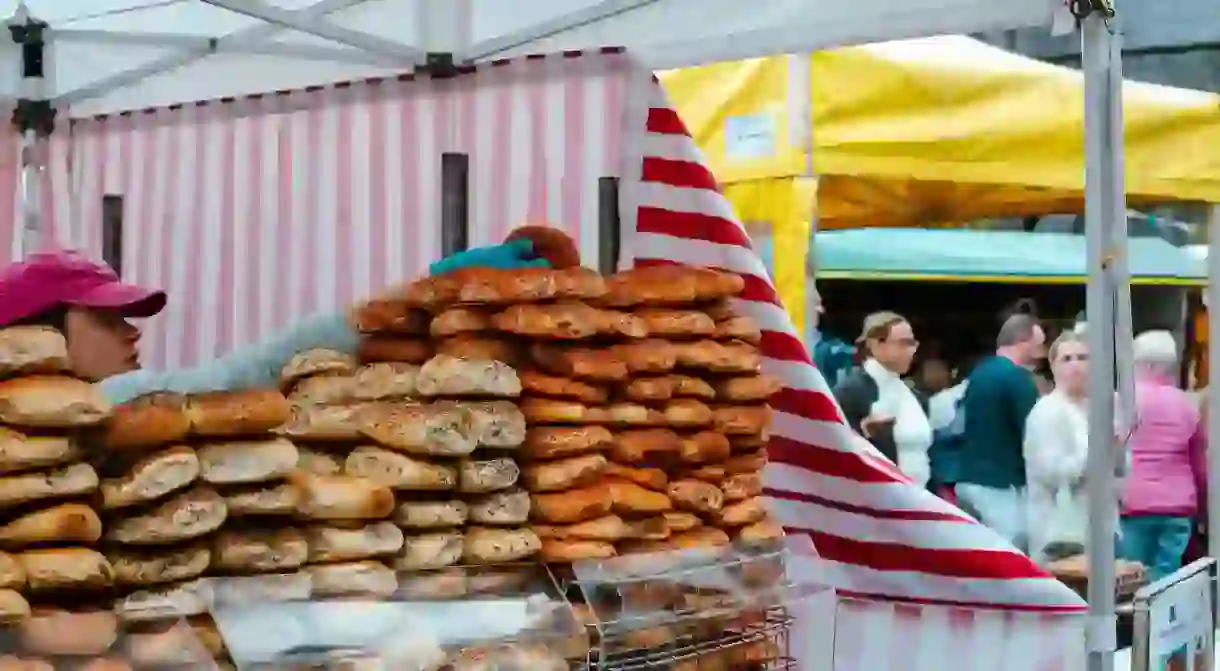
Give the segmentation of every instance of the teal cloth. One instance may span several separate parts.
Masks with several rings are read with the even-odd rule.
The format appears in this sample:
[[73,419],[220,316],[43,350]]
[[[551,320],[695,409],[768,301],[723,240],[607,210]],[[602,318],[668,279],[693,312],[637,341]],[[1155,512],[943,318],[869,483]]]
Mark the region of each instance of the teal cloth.
[[549,265],[545,258],[533,258],[533,244],[531,240],[523,238],[498,245],[471,249],[450,256],[432,264],[430,268],[430,275],[441,275],[461,268],[474,267],[484,267],[505,269],[512,268]]
[[998,489],[1024,487],[1026,482],[1023,446],[1026,420],[1039,396],[1032,373],[1004,357],[993,356],[979,363],[968,377],[968,386],[959,407],[966,414],[956,481]]

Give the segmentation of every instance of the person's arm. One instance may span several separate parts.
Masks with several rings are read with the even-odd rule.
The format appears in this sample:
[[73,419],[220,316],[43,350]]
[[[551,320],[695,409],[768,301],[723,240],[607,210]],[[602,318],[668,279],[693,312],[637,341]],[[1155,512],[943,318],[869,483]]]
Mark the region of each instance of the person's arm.
[[1012,413],[1018,427],[1021,431],[1028,426],[1027,419],[1040,399],[1037,387],[1031,375],[1024,374],[1019,371],[1012,371],[1012,376],[1015,380],[1007,385]]
[[[184,393],[199,393],[213,391],[233,391],[273,387],[277,385],[282,368],[298,353],[319,347],[354,354],[361,340],[347,313],[322,313],[305,319],[261,342],[240,348],[218,359],[184,370],[160,372],[141,370],[109,378],[100,382],[102,391],[112,403],[123,403],[145,394],[161,391]],[[432,263],[428,272],[433,276],[468,267],[513,268],[550,265],[545,258],[533,258],[533,242],[528,239],[518,239],[503,244],[466,250]]]
[[898,464],[903,473],[915,483],[921,487],[926,487],[931,478],[931,464],[929,452],[932,442],[932,434],[929,426],[927,440],[896,441],[898,456]]
[[848,425],[851,429],[860,435],[864,435],[861,424],[864,419],[870,414],[872,400],[868,396],[859,376],[852,372],[838,382],[833,392]]
[[145,394],[161,391],[184,393],[197,393],[213,391],[231,391],[275,387],[283,368],[296,354],[310,349],[323,348],[354,354],[359,343],[359,334],[352,328],[346,313],[324,313],[307,318],[261,342],[241,347],[222,357],[191,368],[165,372],[141,370],[108,378],[100,382],[101,390],[112,403],[123,403]]
[[1196,504],[1201,517],[1205,517],[1208,510],[1208,486],[1207,439],[1205,422],[1199,421],[1196,425],[1196,429],[1188,442],[1188,451],[1192,473],[1196,488]]

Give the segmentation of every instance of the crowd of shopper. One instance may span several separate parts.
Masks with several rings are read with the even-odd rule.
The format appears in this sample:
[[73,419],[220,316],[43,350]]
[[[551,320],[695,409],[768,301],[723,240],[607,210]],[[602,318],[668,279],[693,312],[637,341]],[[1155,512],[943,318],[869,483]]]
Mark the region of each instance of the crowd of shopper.
[[[894,311],[869,314],[856,341],[854,368],[825,356],[854,350],[842,342],[823,337],[821,350],[814,350],[816,364],[833,366],[834,391],[847,423],[914,481],[953,502],[1043,564],[1085,552],[1088,538],[1089,352],[1084,323],[1064,330],[1047,346],[1047,332],[1032,312],[1018,311],[1007,315],[998,329],[993,352],[955,371],[936,356],[919,357],[918,369],[913,370],[920,344],[910,322]],[[1198,402],[1178,385],[1182,351],[1170,331],[1143,332],[1135,340],[1135,413],[1129,434],[1116,428],[1109,444],[1115,451],[1115,482],[1119,497],[1118,553],[1145,566],[1151,579],[1159,579],[1179,568],[1206,506],[1205,431]]]

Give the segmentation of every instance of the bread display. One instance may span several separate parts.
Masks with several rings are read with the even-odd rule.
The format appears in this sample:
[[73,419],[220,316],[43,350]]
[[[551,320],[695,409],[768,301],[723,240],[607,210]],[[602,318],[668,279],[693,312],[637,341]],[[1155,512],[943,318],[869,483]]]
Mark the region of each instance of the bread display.
[[[729,303],[742,288],[741,277],[715,271],[672,267],[635,269],[607,277],[574,265],[561,269],[464,269],[412,283],[395,299],[368,304],[353,316],[362,342],[355,353],[321,349],[299,352],[278,374],[278,389],[186,395],[155,393],[111,409],[91,386],[65,375],[66,349],[53,331],[0,332],[0,620],[17,626],[20,662],[90,657],[99,668],[236,668],[226,649],[227,625],[210,620],[213,605],[304,599],[353,607],[370,600],[430,601],[531,593],[533,565],[611,562],[676,551],[767,551],[783,536],[760,497],[771,399],[779,385],[761,373],[760,330]],[[559,639],[355,653],[327,652],[336,667],[416,668],[424,657],[436,668],[569,668],[599,643],[579,626]],[[727,648],[711,664],[717,669],[758,668],[779,654],[761,643]],[[680,648],[692,630],[666,621],[629,634],[640,645]],[[720,603],[678,589],[662,607],[717,612]],[[544,630],[571,613],[540,615],[530,599],[531,626]],[[589,602],[587,621],[604,620],[607,604]]]

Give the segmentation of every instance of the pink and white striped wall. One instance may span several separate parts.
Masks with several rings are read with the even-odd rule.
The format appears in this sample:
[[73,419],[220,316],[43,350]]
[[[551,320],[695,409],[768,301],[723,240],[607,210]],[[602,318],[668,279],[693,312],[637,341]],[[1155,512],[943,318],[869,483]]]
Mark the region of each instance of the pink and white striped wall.
[[[124,196],[123,270],[127,280],[165,289],[171,295],[167,311],[147,324],[145,362],[156,369],[203,361],[271,332],[312,311],[337,308],[388,284],[420,275],[440,253],[440,155],[446,151],[471,154],[471,245],[498,243],[514,227],[530,220],[563,227],[578,240],[584,257],[597,259],[597,178],[619,173],[623,101],[631,71],[641,86],[651,86],[645,72],[626,66],[626,56],[610,51],[597,59],[566,54],[489,64],[452,79],[407,78],[359,82],[324,88],[80,120],[51,139],[44,211],[48,240],[101,257],[101,196]],[[8,233],[13,259],[22,256],[20,236]]]

